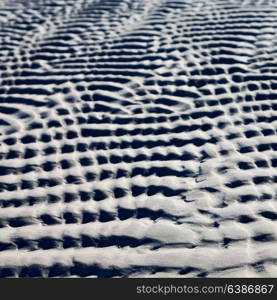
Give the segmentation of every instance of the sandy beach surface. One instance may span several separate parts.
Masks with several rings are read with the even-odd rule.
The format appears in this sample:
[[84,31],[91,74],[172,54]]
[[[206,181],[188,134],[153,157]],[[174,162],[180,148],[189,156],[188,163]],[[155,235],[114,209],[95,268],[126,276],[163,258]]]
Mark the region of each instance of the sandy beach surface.
[[1,0],[0,5],[0,277],[277,277],[277,153],[277,100],[277,2],[268,0],[117,0]]

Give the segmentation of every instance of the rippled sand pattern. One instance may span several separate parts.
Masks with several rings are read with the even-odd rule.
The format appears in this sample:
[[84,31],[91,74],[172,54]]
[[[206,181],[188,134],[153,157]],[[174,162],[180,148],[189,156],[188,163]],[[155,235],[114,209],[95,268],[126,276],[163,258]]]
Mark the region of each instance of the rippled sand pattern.
[[277,173],[276,136],[277,114],[277,2],[273,0],[194,0],[181,1],[163,0],[27,0],[2,0],[0,10],[0,277],[210,277],[265,277],[277,277]]

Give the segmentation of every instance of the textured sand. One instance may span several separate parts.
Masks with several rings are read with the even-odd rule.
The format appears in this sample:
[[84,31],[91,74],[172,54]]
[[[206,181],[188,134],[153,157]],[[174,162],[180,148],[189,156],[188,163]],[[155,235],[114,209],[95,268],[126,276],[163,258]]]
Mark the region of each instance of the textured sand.
[[277,114],[277,2],[273,0],[190,0],[184,1],[150,0],[1,0],[0,5],[0,277],[238,277],[277,277],[277,173],[276,136]]

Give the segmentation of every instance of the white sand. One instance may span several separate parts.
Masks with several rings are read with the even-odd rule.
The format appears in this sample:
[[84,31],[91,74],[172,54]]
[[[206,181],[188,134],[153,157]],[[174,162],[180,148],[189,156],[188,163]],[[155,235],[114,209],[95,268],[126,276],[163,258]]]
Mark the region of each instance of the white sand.
[[273,1],[211,0],[207,1],[139,0],[29,0],[4,0],[0,5],[0,277],[273,277],[277,277],[277,232],[276,115],[277,83],[277,4]]

